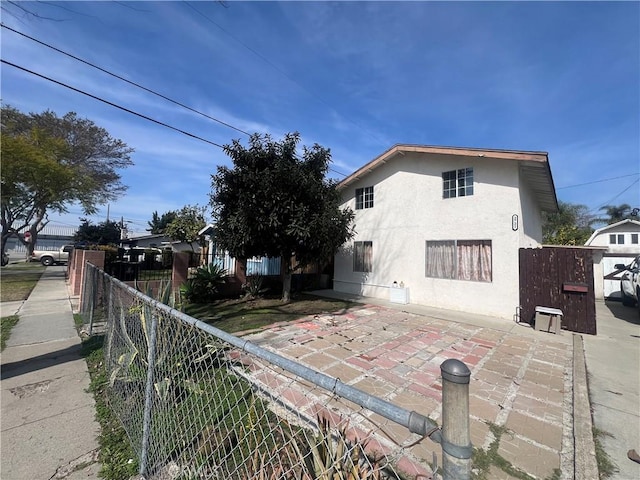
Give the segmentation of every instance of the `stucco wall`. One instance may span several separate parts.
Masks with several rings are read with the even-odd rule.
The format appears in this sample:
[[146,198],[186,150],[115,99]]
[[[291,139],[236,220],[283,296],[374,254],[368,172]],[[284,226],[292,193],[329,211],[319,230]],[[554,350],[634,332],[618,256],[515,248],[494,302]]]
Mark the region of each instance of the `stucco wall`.
[[539,246],[542,242],[542,225],[543,221],[540,209],[536,203],[534,193],[528,183],[526,178],[521,174],[519,177],[519,190],[521,210],[519,219],[520,247],[525,248],[531,248]]
[[[524,210],[521,204],[521,194],[526,199],[530,192],[521,192],[517,162],[484,158],[431,156],[409,153],[394,158],[343,191],[344,204],[355,211],[355,241],[373,241],[373,271],[368,273],[353,273],[352,242],[336,256],[334,282],[334,288],[340,291],[384,298],[389,298],[389,287],[393,281],[402,282],[410,289],[410,302],[507,318],[512,318],[519,301],[518,247],[534,245],[541,236],[539,214],[535,219],[523,218],[535,215],[535,208],[530,198]],[[492,240],[492,278],[492,283],[430,278],[425,277],[425,252],[427,240]],[[474,167],[474,195],[448,199],[442,199],[442,172],[467,167]],[[355,189],[374,185],[374,208],[355,210]],[[519,229],[512,231],[512,217],[515,213],[519,216]]]
[[[590,246],[599,246],[608,247],[608,253],[621,253],[640,254],[640,244],[632,244],[631,234],[636,234],[640,235],[640,225],[629,222],[619,225],[610,227],[594,236],[588,244]],[[614,244],[610,244],[609,235],[612,234],[618,235],[620,234],[624,235],[624,245]]]

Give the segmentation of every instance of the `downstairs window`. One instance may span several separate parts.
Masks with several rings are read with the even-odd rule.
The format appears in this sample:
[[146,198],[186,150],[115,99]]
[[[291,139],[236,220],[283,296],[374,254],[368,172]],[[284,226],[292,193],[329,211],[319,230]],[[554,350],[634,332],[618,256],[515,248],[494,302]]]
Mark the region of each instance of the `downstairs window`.
[[426,277],[486,282],[492,282],[492,247],[491,240],[449,240],[445,241],[426,241]]

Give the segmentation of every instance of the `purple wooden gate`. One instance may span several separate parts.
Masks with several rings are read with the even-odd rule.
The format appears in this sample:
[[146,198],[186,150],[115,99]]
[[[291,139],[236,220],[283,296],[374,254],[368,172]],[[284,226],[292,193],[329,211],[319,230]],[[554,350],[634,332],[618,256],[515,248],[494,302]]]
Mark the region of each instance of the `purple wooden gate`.
[[524,322],[533,322],[536,305],[561,309],[563,313],[562,328],[579,333],[596,334],[596,322],[592,250],[566,247],[545,247],[532,249],[519,249],[520,305],[520,319]]

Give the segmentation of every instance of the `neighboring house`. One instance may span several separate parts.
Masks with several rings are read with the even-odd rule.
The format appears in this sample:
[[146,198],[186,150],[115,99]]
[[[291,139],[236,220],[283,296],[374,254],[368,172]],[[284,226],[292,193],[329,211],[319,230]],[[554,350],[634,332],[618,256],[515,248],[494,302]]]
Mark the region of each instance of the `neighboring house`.
[[[429,146],[396,145],[343,180],[337,187],[342,191],[343,206],[355,210],[355,236],[335,257],[334,287],[336,291],[507,318],[512,318],[519,303],[519,248],[539,246],[542,240],[542,211],[557,212],[557,200],[547,153]],[[400,297],[393,283],[407,288]]]
[[[214,238],[215,228],[214,224],[209,224],[197,233],[205,237],[207,242],[207,263],[214,263],[225,269],[231,274],[235,273],[236,263],[236,259],[230,256],[229,253],[218,248]],[[275,258],[261,257],[255,257],[246,260],[246,276],[259,275],[263,276],[274,275],[279,275],[281,271],[281,262],[280,257]]]
[[603,247],[605,250],[594,256],[594,287],[596,299],[602,300],[607,298],[620,299],[620,279],[622,271],[615,268],[615,264],[622,264],[629,265],[640,252],[640,221],[627,219],[598,229],[596,229],[584,246],[597,247]]
[[123,243],[131,247],[146,248],[152,247],[153,248],[171,248],[174,252],[187,251],[192,251],[192,244],[193,246],[193,251],[200,252],[201,248],[199,244],[195,243],[191,244],[186,242],[173,241],[168,237],[163,234],[152,234],[135,237],[131,237],[123,241]]
[[[73,239],[78,228],[74,227],[59,225],[47,224],[42,231],[38,233],[37,244],[36,248],[39,250],[50,251],[56,251],[64,245],[73,244]],[[24,258],[26,255],[26,248],[24,244],[14,236],[10,236],[5,247],[7,253],[12,257],[20,257]],[[29,228],[25,228],[19,232],[22,237]]]

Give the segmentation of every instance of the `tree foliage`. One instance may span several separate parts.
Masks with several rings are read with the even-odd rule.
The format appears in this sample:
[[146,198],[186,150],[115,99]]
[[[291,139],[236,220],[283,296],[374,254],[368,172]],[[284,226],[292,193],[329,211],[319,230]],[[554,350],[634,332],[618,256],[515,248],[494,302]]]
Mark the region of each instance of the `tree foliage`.
[[176,211],[169,211],[159,215],[157,211],[154,211],[152,215],[151,221],[148,221],[149,228],[145,229],[153,235],[160,234],[164,234],[168,224],[175,220],[176,216]]
[[99,205],[115,199],[126,191],[117,170],[131,165],[130,154],[134,151],[120,140],[112,138],[105,129],[97,126],[90,120],[79,118],[73,111],[61,117],[50,111],[25,114],[10,106],[1,106],[2,120],[2,251],[10,236],[28,226],[33,242],[28,246],[32,250],[36,243],[38,234],[48,222],[48,211],[65,212],[70,204],[78,202],[87,214],[95,213]]
[[554,245],[570,245],[577,246],[584,245],[593,232],[592,224],[596,221],[595,217],[590,214],[587,206],[579,204],[575,204],[559,201],[558,203],[559,211],[551,214],[545,213],[543,221],[543,243]]
[[[245,259],[256,256],[279,257],[283,258],[284,274],[283,301],[289,301],[291,275],[296,269],[317,261],[325,261],[332,257],[340,246],[353,236],[352,222],[355,214],[350,209],[340,210],[341,201],[335,182],[325,178],[331,160],[330,151],[317,144],[310,148],[304,147],[301,159],[295,154],[300,138],[298,133],[286,134],[281,142],[273,141],[270,136],[252,135],[247,149],[237,140],[224,147],[225,153],[233,160],[233,168],[218,167],[217,174],[212,176],[211,204],[213,208],[216,227],[216,239],[221,247],[229,251],[232,256]],[[292,256],[297,260],[297,265],[290,265]]]
[[74,237],[74,242],[79,243],[96,244],[100,245],[115,244],[119,243],[121,238],[121,229],[120,224],[114,221],[106,221],[96,224],[92,224],[87,218],[82,218],[81,223]]
[[604,212],[606,216],[598,219],[600,221],[609,224],[613,224],[621,221],[627,219],[632,219],[632,207],[627,203],[619,205],[605,205],[599,209]]
[[190,244],[192,251],[194,248],[193,244],[199,244],[201,241],[201,236],[197,233],[206,226],[205,214],[206,212],[205,207],[197,205],[186,205],[181,209],[174,212],[175,216],[173,220],[167,224],[164,233],[171,239]]

